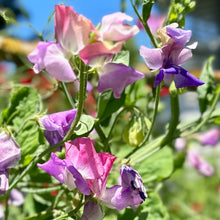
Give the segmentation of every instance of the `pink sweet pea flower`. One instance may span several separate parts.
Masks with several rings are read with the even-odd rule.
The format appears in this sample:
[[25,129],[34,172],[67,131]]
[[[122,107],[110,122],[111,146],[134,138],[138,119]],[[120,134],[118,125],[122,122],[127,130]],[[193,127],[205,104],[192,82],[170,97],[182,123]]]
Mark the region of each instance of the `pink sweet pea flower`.
[[192,150],[190,150],[187,155],[187,158],[190,164],[200,173],[205,176],[212,176],[214,173],[214,169],[210,164],[200,157],[198,153],[196,151]]
[[28,56],[29,61],[35,64],[33,69],[37,73],[44,69],[53,77],[59,80],[59,81],[70,82],[74,81],[76,78],[75,74],[72,69],[71,65],[69,63],[69,59],[74,55],[78,54],[79,51],[89,44],[90,32],[95,29],[90,20],[81,15],[77,14],[72,7],[57,5],[55,7],[55,31],[56,43],[52,42],[39,42],[37,46]]
[[130,38],[132,37],[139,32],[139,28],[135,25],[131,26],[127,24],[125,24],[125,21],[132,21],[133,19],[132,17],[125,14],[126,13],[119,12],[118,12],[111,14],[107,15],[102,18],[101,27],[99,31],[100,35],[100,40],[105,41],[112,41],[114,42],[125,41]]
[[9,169],[15,167],[18,163],[20,159],[21,156],[20,149],[19,145],[4,131],[3,130],[0,134],[0,147],[1,151],[0,158],[0,194],[4,194],[8,189],[9,188],[8,179],[8,175]]
[[201,143],[201,144],[206,145],[216,146],[219,140],[220,135],[220,131],[217,129],[212,129],[208,131],[202,134],[201,133],[199,139]]

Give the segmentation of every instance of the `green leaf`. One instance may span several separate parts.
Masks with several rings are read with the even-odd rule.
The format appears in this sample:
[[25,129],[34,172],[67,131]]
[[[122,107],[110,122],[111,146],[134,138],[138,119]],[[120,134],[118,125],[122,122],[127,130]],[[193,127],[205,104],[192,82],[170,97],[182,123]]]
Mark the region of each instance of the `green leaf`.
[[205,111],[212,100],[213,96],[215,92],[216,84],[214,77],[213,68],[212,70],[212,65],[214,58],[212,55],[205,63],[203,67],[200,79],[205,83],[204,85],[200,86],[197,88],[199,103],[201,113],[205,112]]
[[119,109],[124,103],[125,101],[125,96],[124,92],[119,99],[115,99],[113,96],[113,94],[112,90],[109,90],[104,92],[99,95],[98,106],[98,117],[100,121],[104,121],[106,119]]
[[143,3],[142,9],[142,13],[143,21],[146,22],[147,22],[148,18],[149,19],[152,7],[154,5],[155,1],[156,0],[144,0]]
[[74,132],[77,136],[81,136],[86,134],[90,132],[92,129],[94,124],[94,120],[95,120],[92,116],[86,115],[82,115],[78,124],[77,125],[77,126],[74,131]]
[[144,160],[139,164],[135,166],[135,170],[136,168],[139,172],[143,180],[143,182],[157,181],[168,177],[172,174],[173,168],[173,156],[172,151],[169,147],[165,147],[153,154],[149,157]]
[[116,54],[114,57],[112,62],[115,63],[121,63],[125,65],[129,66],[130,55],[129,51],[121,51],[121,52]]
[[2,118],[3,124],[11,126],[17,133],[16,140],[21,147],[22,159],[23,160],[27,154],[33,153],[40,144],[44,142],[44,137],[42,131],[38,127],[33,119],[35,115],[39,113],[41,103],[40,98],[36,90],[31,87],[17,86],[14,89],[10,99],[10,103],[9,107],[2,112]]

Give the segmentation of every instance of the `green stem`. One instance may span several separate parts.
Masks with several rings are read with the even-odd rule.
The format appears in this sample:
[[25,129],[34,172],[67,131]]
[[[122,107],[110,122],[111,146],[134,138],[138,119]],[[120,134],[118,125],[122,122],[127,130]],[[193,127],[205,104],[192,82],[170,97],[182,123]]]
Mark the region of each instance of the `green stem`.
[[149,27],[146,20],[145,22],[142,17],[139,13],[134,3],[133,4],[133,0],[131,0],[131,3],[133,8],[139,19],[142,23],[148,35],[149,36],[152,43],[155,48],[158,48],[158,46],[153,36]]
[[171,119],[169,125],[168,131],[167,133],[161,142],[160,147],[161,147],[165,146],[168,142],[172,140],[175,134],[177,126],[179,123],[179,101],[178,97],[177,90],[175,92],[170,94],[170,98],[171,112]]
[[201,120],[201,121],[195,128],[190,131],[186,133],[181,135],[181,137],[185,137],[190,135],[196,132],[201,129],[210,118],[213,112],[214,111],[220,97],[220,92],[217,92],[214,98],[214,100],[211,107],[209,112],[206,117],[205,116],[203,120]]
[[76,102],[74,102],[74,100],[70,95],[67,88],[66,84],[64,82],[60,82],[62,87],[62,89],[68,101],[73,109],[76,108]]
[[150,128],[149,129],[147,134],[141,144],[138,146],[131,152],[124,157],[127,158],[131,156],[133,154],[141,147],[146,144],[146,141],[147,143],[153,130],[154,125],[155,123],[158,110],[159,103],[160,97],[160,93],[161,85],[158,85],[156,89],[155,103],[153,115]]
[[94,127],[100,138],[103,143],[105,148],[104,147],[104,152],[106,152],[106,151],[110,153],[111,155],[111,150],[108,142],[108,138],[106,138],[106,137],[99,123],[100,122],[96,122],[94,125]]

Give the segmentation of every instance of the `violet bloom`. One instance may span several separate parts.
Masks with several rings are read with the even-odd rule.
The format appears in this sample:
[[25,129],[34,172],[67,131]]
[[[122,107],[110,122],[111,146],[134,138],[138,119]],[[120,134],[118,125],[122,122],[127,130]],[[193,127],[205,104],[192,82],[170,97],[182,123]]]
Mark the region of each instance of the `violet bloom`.
[[112,61],[113,55],[109,54],[106,54],[106,55],[90,57],[83,61],[88,65],[97,70],[97,72],[99,76],[99,80],[97,88],[99,92],[103,92],[107,90],[112,89],[113,90],[113,94],[115,98],[120,98],[121,94],[126,87],[140,79],[144,78],[144,74],[132,68],[121,63],[113,63]]
[[71,109],[71,110],[60,112],[55,113],[43,116],[38,118],[38,123],[39,121],[40,126],[44,131],[44,135],[47,140],[50,144],[51,145],[53,145],[57,143],[62,140],[70,128],[70,127],[72,123],[75,118],[77,111],[77,109]]
[[78,14],[74,11],[72,7],[65,6],[59,5],[55,5],[55,32],[56,42],[39,42],[37,46],[28,56],[29,61],[35,64],[33,68],[36,73],[37,73],[44,69],[53,77],[61,81],[68,82],[74,81],[76,77],[69,62],[69,60],[88,44],[91,30],[95,29],[91,21],[83,16]]
[[192,150],[191,149],[188,153],[187,158],[190,164],[200,173],[205,176],[212,176],[214,173],[214,169],[209,163],[202,159],[196,151]]
[[199,141],[202,143],[200,144],[207,145],[216,146],[219,140],[220,132],[218,129],[212,129],[202,134],[200,134]]
[[8,189],[9,188],[8,179],[8,175],[9,169],[15,167],[18,163],[20,159],[21,156],[20,149],[19,145],[4,131],[3,130],[0,134],[0,144],[1,148],[0,161],[0,194],[4,194]]
[[154,49],[148,48],[142,45],[140,49],[140,54],[144,59],[148,67],[152,70],[159,70],[154,83],[154,87],[158,86],[164,79],[165,84],[169,85],[173,79],[177,88],[195,86],[199,86],[203,84],[203,82],[192,75],[183,68],[179,66],[186,62],[192,55],[191,49],[194,45],[190,47],[185,47],[185,44],[190,41],[191,35],[191,31],[183,30],[174,26],[170,25],[170,26],[165,27],[166,32],[161,34],[162,47]]

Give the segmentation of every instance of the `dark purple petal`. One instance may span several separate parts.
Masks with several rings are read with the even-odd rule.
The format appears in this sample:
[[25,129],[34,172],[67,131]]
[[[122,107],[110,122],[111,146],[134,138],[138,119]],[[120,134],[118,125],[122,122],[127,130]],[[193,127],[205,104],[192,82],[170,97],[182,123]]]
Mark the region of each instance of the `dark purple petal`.
[[45,171],[54,177],[59,181],[62,183],[65,183],[65,171],[66,165],[65,161],[62,160],[57,157],[56,154],[52,153],[51,154],[51,159],[43,164],[39,164],[38,162],[37,166],[41,169]]
[[174,39],[176,43],[182,46],[183,46],[190,40],[192,33],[190,30],[182,30],[184,29],[168,26],[166,28],[167,35],[168,35],[173,39]]
[[140,79],[144,78],[144,74],[139,72],[134,69],[127,66],[123,64],[113,63],[107,63],[99,70],[99,74],[100,76],[98,86],[97,88],[99,92],[104,92],[105,90],[112,89],[115,98],[120,98],[121,94],[125,88],[126,87]]
[[[81,193],[85,195],[89,195],[91,194],[90,189],[84,178],[82,176],[70,162],[67,163],[67,168],[71,173],[73,175],[74,181],[75,184],[78,189]],[[68,183],[67,184],[68,186]]]
[[195,86],[199,86],[204,84],[204,82],[203,82],[195,77],[196,76],[191,75],[191,74],[181,67],[177,67],[179,72],[178,74],[175,74],[174,80],[176,87],[177,88],[188,87]]
[[[104,217],[104,213],[102,209],[99,204],[95,201],[89,201],[85,204],[83,213],[82,218],[84,220],[102,220]],[[87,197],[84,198],[87,199]]]
[[164,69],[160,69],[159,73],[157,74],[154,82],[154,87],[156,87],[163,81],[164,77]]
[[0,195],[3,194],[4,194],[8,191],[9,187],[8,178],[8,171],[10,170],[0,170]]

